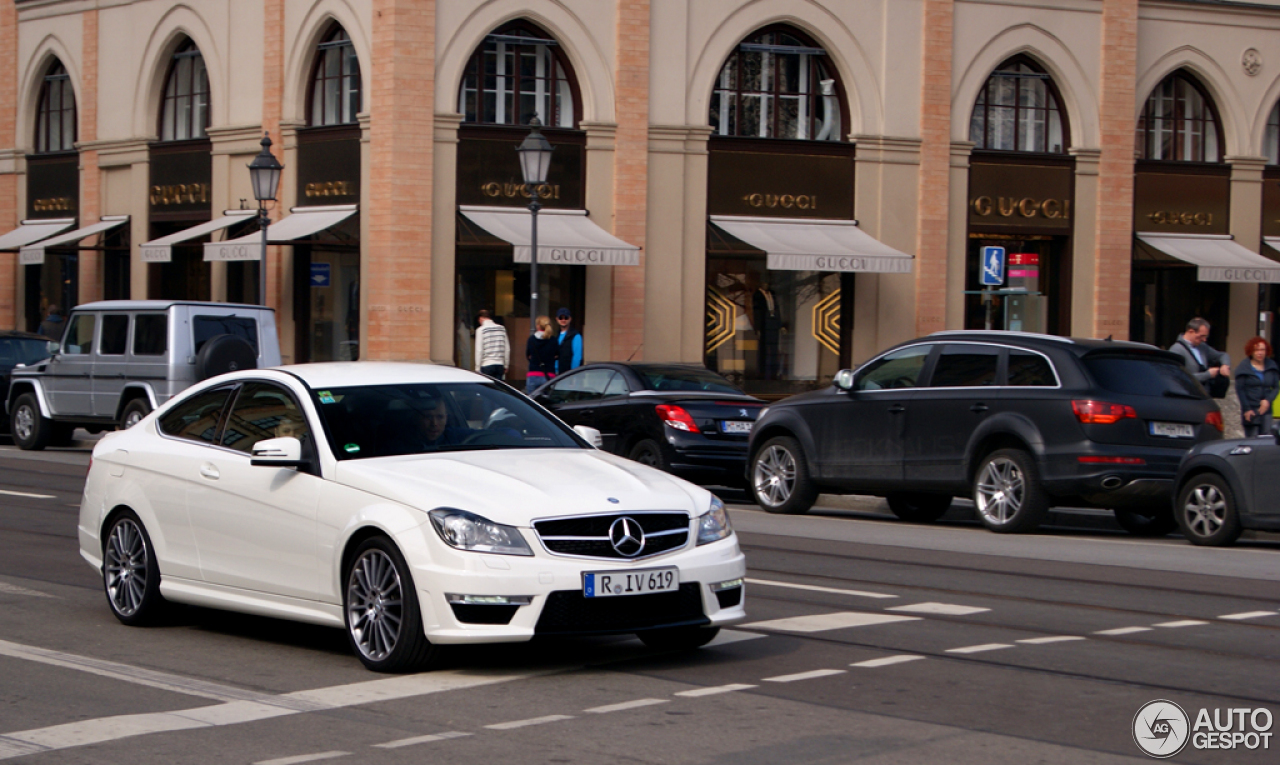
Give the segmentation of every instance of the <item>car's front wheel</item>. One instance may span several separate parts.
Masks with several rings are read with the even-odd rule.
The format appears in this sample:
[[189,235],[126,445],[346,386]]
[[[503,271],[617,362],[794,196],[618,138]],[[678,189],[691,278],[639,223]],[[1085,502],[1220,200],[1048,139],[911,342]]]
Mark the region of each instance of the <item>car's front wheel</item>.
[[139,518],[133,512],[125,511],[114,518],[107,531],[103,548],[103,572],[104,586],[108,602],[115,617],[124,624],[132,626],[142,625],[155,620],[163,610],[166,602],[160,592],[160,572],[153,545]]
[[1124,530],[1136,536],[1147,537],[1158,537],[1167,535],[1177,528],[1177,524],[1173,514],[1166,509],[1139,510],[1116,508],[1114,514],[1117,522]]
[[423,634],[421,613],[410,571],[401,554],[389,540],[383,537],[373,537],[363,542],[357,549],[346,577],[344,611],[347,633],[353,650],[368,669],[380,672],[408,672],[423,668],[431,661],[437,649]]
[[797,440],[789,436],[777,436],[764,443],[752,458],[750,470],[752,494],[759,505],[768,512],[783,514],[802,514],[807,512],[816,500],[818,493],[811,479],[802,448]]
[[43,450],[49,443],[53,435],[53,422],[42,416],[35,395],[31,393],[24,393],[17,398],[10,415],[10,431],[15,444],[24,450]]
[[1049,508],[1048,498],[1040,484],[1033,459],[1027,452],[1019,449],[1000,449],[987,456],[980,465],[975,476],[973,488],[973,500],[980,519],[988,529],[1001,533],[1019,533],[1033,530],[1042,522]]
[[945,514],[952,504],[952,496],[944,494],[910,493],[895,493],[888,496],[886,500],[891,511],[901,520],[917,523],[928,523],[936,521]]
[[1202,473],[1192,477],[1180,489],[1175,506],[1175,521],[1183,534],[1192,544],[1208,546],[1225,546],[1234,543],[1242,531],[1236,499],[1227,481],[1219,475],[1212,473]]
[[692,650],[704,646],[716,637],[720,631],[718,627],[672,627],[642,631],[636,634],[644,644],[650,648],[657,650],[678,651]]

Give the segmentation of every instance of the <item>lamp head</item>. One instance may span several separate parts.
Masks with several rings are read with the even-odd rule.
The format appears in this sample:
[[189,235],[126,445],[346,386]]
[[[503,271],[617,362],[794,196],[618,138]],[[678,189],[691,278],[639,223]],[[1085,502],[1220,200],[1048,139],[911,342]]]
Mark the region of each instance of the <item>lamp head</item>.
[[551,158],[554,148],[540,132],[541,123],[536,116],[530,120],[531,131],[516,149],[519,155],[524,183],[532,188],[546,183]]
[[261,142],[262,150],[248,166],[255,199],[260,202],[275,200],[281,174],[283,167],[269,150],[272,144],[268,134],[264,132],[264,137]]

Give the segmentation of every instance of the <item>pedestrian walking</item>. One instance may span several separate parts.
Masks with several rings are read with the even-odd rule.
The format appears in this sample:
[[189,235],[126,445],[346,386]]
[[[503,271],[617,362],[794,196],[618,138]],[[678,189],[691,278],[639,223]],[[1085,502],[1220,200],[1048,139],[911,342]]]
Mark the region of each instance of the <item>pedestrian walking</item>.
[[40,324],[38,328],[37,333],[55,340],[60,340],[66,325],[59,308],[57,305],[50,305],[45,318]]
[[504,379],[506,370],[510,362],[510,344],[505,328],[493,320],[490,312],[486,308],[478,312],[478,325],[476,331],[476,348],[475,367],[477,371],[499,380]]
[[559,352],[556,370],[557,374],[562,374],[583,364],[582,336],[572,324],[572,315],[568,307],[562,307],[557,311],[556,318],[560,329],[558,338],[559,346]]
[[1235,370],[1235,390],[1240,403],[1242,425],[1246,437],[1271,434],[1273,419],[1272,402],[1280,388],[1280,368],[1274,359],[1271,345],[1263,337],[1254,337],[1245,344],[1245,357]]
[[559,352],[558,336],[548,316],[538,316],[535,323],[536,331],[528,338],[526,346],[526,355],[528,362],[528,371],[525,392],[531,394],[534,390],[555,377],[555,370]]

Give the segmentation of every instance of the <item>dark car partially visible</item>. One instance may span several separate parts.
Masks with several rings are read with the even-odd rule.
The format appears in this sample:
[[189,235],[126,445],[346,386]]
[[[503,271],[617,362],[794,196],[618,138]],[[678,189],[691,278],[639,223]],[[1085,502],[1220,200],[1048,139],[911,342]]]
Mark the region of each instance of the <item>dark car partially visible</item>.
[[764,402],[747,394],[713,371],[693,365],[646,363],[601,363],[586,365],[558,377],[535,391],[532,397],[571,426],[584,425],[600,430],[604,449],[704,485],[742,486],[749,434]]
[[1186,454],[1180,466],[1173,506],[1174,516],[1183,535],[1193,544],[1209,546],[1232,545],[1244,530],[1280,531],[1280,504],[1276,495],[1276,482],[1280,472],[1280,445],[1274,433],[1246,439],[1225,440],[1197,445]]
[[[12,330],[2,330],[0,334],[0,400],[7,400],[12,369],[20,365],[29,365],[49,358],[48,343],[50,338],[35,334]],[[9,417],[0,418],[0,432],[9,432]]]

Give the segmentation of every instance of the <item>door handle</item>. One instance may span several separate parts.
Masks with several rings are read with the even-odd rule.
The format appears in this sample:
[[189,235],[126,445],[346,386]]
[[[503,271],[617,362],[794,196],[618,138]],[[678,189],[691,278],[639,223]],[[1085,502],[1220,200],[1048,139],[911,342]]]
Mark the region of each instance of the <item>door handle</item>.
[[220,473],[216,467],[210,463],[206,463],[201,466],[199,471],[202,476],[208,479],[215,480],[220,479]]
[[900,404],[894,404],[889,407],[887,411],[891,414],[899,414],[905,411],[905,407]]
[[984,403],[979,402],[974,404],[970,407],[970,411],[977,413],[980,413],[988,411],[989,407]]

